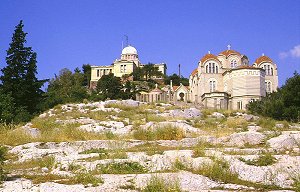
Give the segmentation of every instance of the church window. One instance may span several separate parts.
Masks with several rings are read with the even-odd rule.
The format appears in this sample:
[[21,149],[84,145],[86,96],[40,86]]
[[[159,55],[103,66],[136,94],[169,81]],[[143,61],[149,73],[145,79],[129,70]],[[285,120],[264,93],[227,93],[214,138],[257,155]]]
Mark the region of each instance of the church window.
[[100,70],[98,68],[97,73],[97,77],[101,76],[100,75]]
[[126,73],[126,65],[124,65],[124,73]]
[[235,68],[237,65],[237,61],[236,60],[232,60],[231,63],[231,68]]
[[266,91],[267,93],[271,93],[272,92],[272,88],[271,83],[272,82],[269,81],[265,82],[266,87]]
[[120,65],[120,72],[123,73],[123,65]]
[[212,80],[209,82],[210,90],[210,92],[214,92],[216,89],[216,81]]
[[273,68],[271,68],[271,75],[273,75]]
[[241,110],[242,108],[242,101],[238,101],[237,104],[238,109]]
[[206,66],[206,73],[218,73],[218,65],[215,63],[208,63]]

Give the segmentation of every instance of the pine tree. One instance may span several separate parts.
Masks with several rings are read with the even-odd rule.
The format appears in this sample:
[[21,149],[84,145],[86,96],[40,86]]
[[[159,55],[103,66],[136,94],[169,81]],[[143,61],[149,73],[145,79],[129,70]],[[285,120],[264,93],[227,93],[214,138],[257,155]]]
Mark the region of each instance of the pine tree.
[[23,31],[23,21],[21,20],[19,24],[16,26],[9,49],[7,51],[7,55],[6,60],[7,66],[1,70],[3,75],[0,78],[2,82],[1,88],[3,92],[11,95],[14,101],[17,108],[22,108],[23,112],[32,114],[37,111],[37,106],[41,100],[43,91],[40,89],[46,80],[39,81],[36,77],[37,72],[36,59],[36,53],[32,51],[32,47],[26,47],[26,35],[28,34]]

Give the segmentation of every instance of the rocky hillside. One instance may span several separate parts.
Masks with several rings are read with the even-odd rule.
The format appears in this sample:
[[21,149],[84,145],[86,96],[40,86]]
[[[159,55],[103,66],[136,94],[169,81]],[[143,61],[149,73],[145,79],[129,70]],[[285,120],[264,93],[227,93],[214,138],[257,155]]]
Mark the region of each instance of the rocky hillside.
[[7,129],[0,134],[1,143],[9,148],[5,168],[9,172],[7,181],[3,182],[0,191],[98,191],[296,191],[300,189],[300,124],[290,124],[286,122],[279,122],[239,112],[226,111],[218,112],[173,106],[169,104],[150,105],[132,100],[124,101],[111,101],[81,104],[60,105],[40,115],[24,126],[14,129]]

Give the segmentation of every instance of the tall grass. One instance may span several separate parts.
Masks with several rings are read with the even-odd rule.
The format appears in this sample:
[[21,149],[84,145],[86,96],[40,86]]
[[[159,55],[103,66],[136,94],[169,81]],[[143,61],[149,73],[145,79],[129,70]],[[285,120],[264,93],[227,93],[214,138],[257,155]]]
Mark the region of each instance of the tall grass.
[[180,192],[182,191],[178,180],[173,181],[171,180],[167,181],[163,179],[156,176],[152,176],[146,187],[141,191],[144,192]]
[[175,126],[169,125],[165,125],[167,126],[161,126],[156,128],[150,129],[151,128],[147,129],[138,128],[135,132],[134,130],[133,136],[135,139],[142,140],[179,140],[185,137],[185,133],[184,132],[181,128]]

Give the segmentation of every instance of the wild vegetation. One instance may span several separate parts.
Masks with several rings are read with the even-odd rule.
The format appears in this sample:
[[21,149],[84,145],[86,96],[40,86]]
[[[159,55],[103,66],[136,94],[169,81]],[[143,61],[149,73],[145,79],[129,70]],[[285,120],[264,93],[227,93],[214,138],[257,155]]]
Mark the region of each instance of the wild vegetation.
[[248,108],[251,112],[265,116],[268,116],[278,120],[300,121],[300,76],[296,71],[293,77],[287,79],[284,85],[275,92],[270,94],[266,97],[259,101],[255,101],[249,104]]

